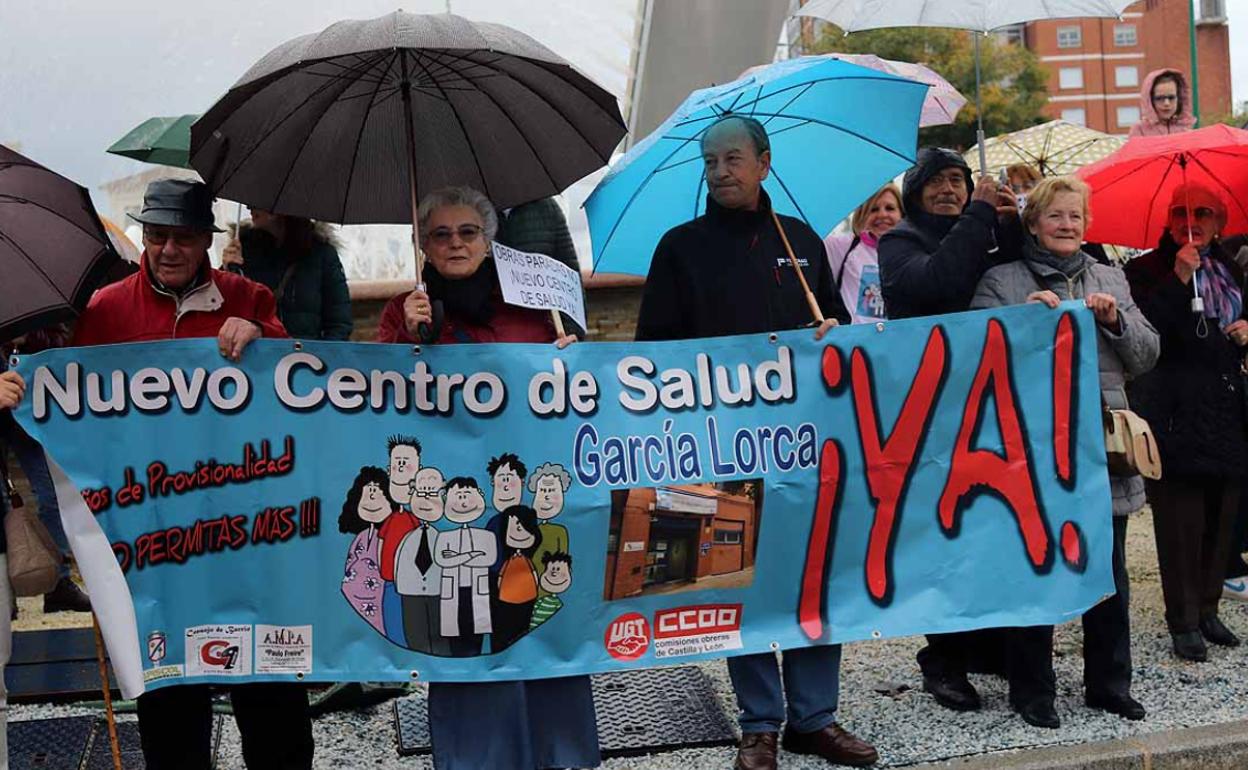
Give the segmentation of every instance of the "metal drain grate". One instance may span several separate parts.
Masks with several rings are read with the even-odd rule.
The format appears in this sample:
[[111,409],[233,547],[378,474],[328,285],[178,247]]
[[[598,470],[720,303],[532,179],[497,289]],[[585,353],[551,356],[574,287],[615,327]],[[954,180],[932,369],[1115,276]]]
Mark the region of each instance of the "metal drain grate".
[[[601,749],[605,757],[639,755],[683,748],[735,745],[737,741],[732,721],[725,712],[708,677],[697,667],[637,670],[591,676]],[[431,753],[426,689],[396,701],[394,706],[398,753],[403,756]]]
[[737,741],[732,722],[724,711],[708,677],[696,667],[685,666],[676,668],[634,670],[592,677],[600,744],[604,756],[628,756],[695,747],[735,745]]
[[8,723],[8,749],[10,770],[78,770],[90,739],[95,718],[90,716],[12,722]]

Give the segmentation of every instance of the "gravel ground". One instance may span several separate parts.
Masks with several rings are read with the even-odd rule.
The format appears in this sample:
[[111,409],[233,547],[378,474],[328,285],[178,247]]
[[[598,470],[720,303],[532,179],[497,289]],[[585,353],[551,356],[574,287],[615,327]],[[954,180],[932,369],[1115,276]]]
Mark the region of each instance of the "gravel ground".
[[[1162,616],[1162,605],[1150,517],[1146,513],[1133,518],[1128,533],[1129,570],[1132,578],[1133,650],[1136,675],[1134,693],[1150,712],[1146,721],[1131,722],[1085,708],[1082,699],[1081,629],[1077,622],[1058,628],[1055,664],[1058,676],[1058,710],[1064,725],[1059,731],[1028,727],[1008,709],[1005,681],[991,676],[971,676],[986,703],[981,713],[957,713],[941,708],[923,691],[914,655],[923,642],[919,637],[853,644],[846,649],[842,670],[842,724],[879,747],[882,767],[903,767],[959,756],[1125,737],[1137,734],[1238,720],[1245,716],[1244,703],[1248,703],[1248,677],[1236,672],[1248,661],[1248,646],[1230,650],[1210,646],[1211,660],[1205,664],[1181,663],[1172,655]],[[316,768],[431,768],[427,758],[397,756],[391,703],[367,709],[325,716],[315,721]],[[732,766],[733,748],[685,750],[644,757],[611,759],[601,765],[607,770],[643,769],[718,770]],[[227,719],[219,767],[227,770],[243,769],[236,727]],[[10,721],[91,712],[75,707],[11,706]],[[727,713],[736,713],[723,661],[701,665],[716,685]],[[1248,605],[1225,601],[1222,614],[1228,626],[1248,638]],[[786,754],[781,765],[789,770],[829,767],[825,762]],[[877,694],[873,688],[884,681],[910,687],[895,698]]]

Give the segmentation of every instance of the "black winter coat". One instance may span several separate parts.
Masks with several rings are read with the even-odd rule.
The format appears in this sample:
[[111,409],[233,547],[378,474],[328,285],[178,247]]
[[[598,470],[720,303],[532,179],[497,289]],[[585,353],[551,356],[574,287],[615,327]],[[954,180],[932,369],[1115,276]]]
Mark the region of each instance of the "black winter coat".
[[[706,214],[668,231],[656,247],[643,293],[636,334],[637,340],[673,340],[790,330],[805,327],[813,322],[811,311],[771,216],[771,203],[764,191],[758,211],[725,210],[708,197]],[[808,283],[825,317],[847,325],[850,319],[838,292],[834,288],[822,239],[801,220],[780,215],[781,222]]]
[[882,237],[878,249],[881,280],[886,316],[891,319],[936,315],[967,310],[980,280],[991,267],[1018,259],[1021,254],[1021,228],[1016,225],[1000,228],[995,208],[982,200],[970,203],[947,230],[940,227],[941,221],[955,218],[908,213],[905,219]]
[[[1157,438],[1161,454],[1163,479],[1174,477],[1230,477],[1243,475],[1248,457],[1248,428],[1241,361],[1244,351],[1219,330],[1217,319],[1206,319],[1207,333],[1203,338],[1197,334],[1197,318],[1191,311],[1192,286],[1180,282],[1173,269],[1178,246],[1166,235],[1158,248],[1129,262],[1125,270],[1135,302],[1158,331],[1161,339],[1161,355],[1154,370],[1131,383],[1128,390],[1133,409],[1148,421]],[[1220,245],[1214,247],[1211,257],[1224,261],[1242,289],[1245,275]]]

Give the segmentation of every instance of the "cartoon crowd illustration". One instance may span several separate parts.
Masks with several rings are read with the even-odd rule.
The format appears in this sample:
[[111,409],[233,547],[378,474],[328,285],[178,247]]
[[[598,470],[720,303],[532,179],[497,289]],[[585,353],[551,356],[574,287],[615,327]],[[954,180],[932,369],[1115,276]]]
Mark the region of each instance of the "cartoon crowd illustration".
[[[448,657],[468,657],[500,652],[554,616],[562,607],[561,595],[572,585],[572,563],[567,528],[553,521],[562,511],[572,477],[561,464],[541,463],[531,473],[517,455],[506,452],[490,460],[485,469],[490,485],[490,500],[474,476],[445,477],[440,470],[422,464],[422,446],[415,437],[395,435],[388,440],[389,467],[362,466],[347,496],[339,520],[339,530],[354,535],[347,556],[342,584],[343,595],[358,614],[391,642],[418,652]],[[524,504],[525,489],[531,494],[531,505]],[[489,508],[495,513],[482,523]]]

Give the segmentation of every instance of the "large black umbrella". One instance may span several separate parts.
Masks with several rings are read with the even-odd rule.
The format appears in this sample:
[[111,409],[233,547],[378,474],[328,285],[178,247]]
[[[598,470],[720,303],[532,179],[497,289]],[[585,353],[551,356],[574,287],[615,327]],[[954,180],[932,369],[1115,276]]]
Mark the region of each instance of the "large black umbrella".
[[87,190],[0,144],[0,340],[10,339],[49,324],[67,320],[82,310],[95,289],[120,260],[94,208]]
[[419,15],[397,12],[374,20],[337,22],[323,31],[283,43],[260,60],[192,127],[191,162],[218,195],[275,212],[342,223],[413,223],[417,195],[451,184],[468,184],[482,191],[498,206],[508,207],[552,195],[605,164],[626,130],[614,98],[536,40],[503,25],[471,22],[455,15]]

